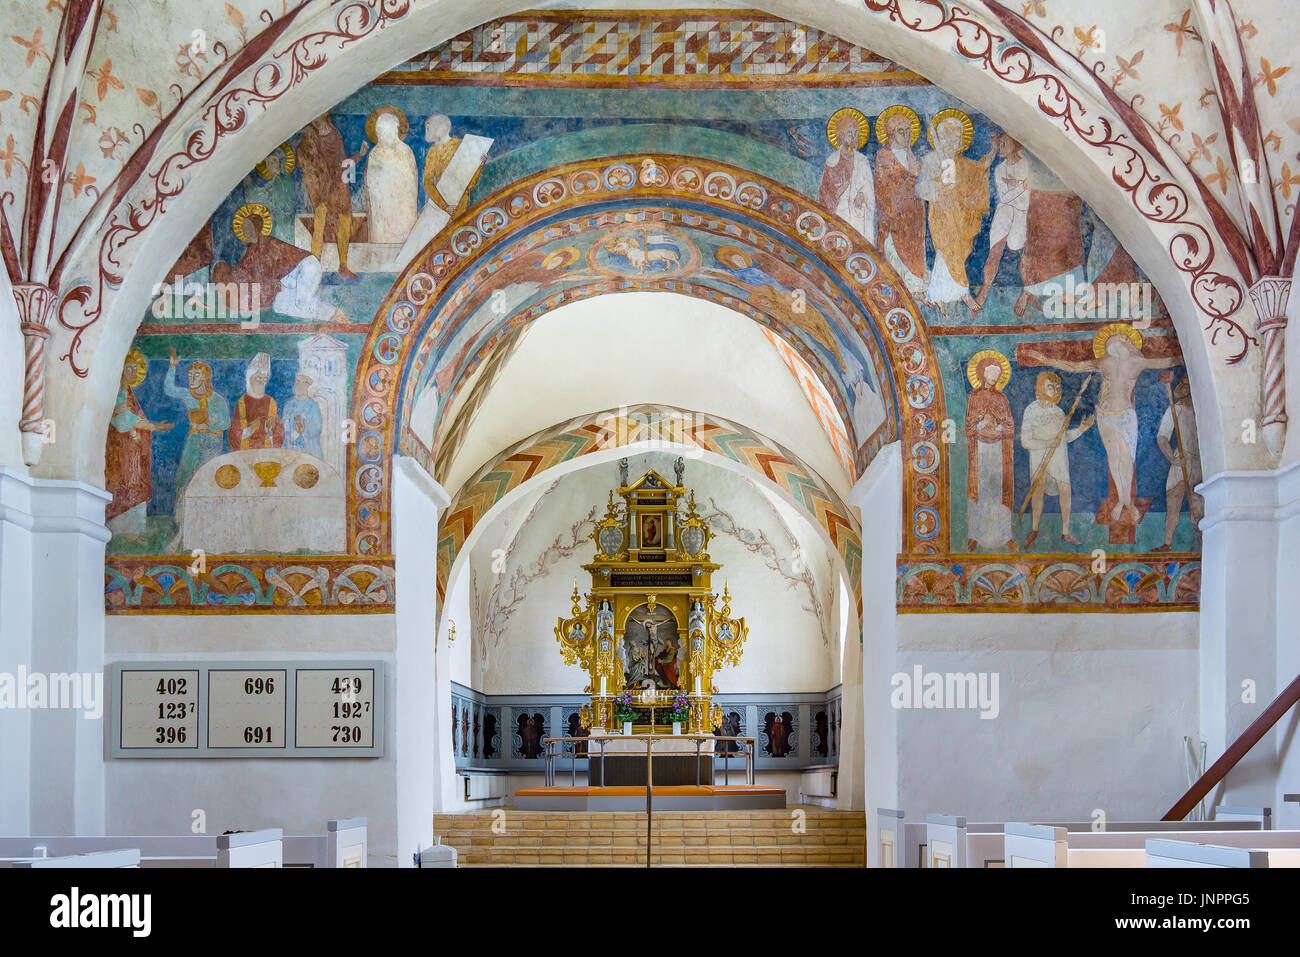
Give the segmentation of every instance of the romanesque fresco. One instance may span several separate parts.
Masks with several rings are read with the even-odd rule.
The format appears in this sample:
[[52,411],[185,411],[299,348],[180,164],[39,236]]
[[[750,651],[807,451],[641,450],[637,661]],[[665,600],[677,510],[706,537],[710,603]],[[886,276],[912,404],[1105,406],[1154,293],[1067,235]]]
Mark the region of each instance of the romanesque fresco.
[[[1196,426],[1177,338],[1157,293],[1098,215],[1015,139],[953,96],[876,55],[846,45],[795,77],[772,72],[760,46],[736,48],[720,72],[717,55],[734,24],[703,14],[645,23],[612,20],[594,34],[561,15],[540,29],[537,15],[478,29],[385,74],[307,125],[255,166],[178,258],[143,321],[126,363],[106,445],[111,501],[106,598],[110,610],[216,606],[386,608],[393,602],[386,478],[394,450],[414,455],[436,473],[468,424],[447,414],[484,365],[500,367],[524,326],[564,301],[633,289],[663,289],[713,299],[754,317],[783,345],[853,479],[887,441],[904,442],[904,554],[899,563],[900,608],[1193,607],[1197,599],[1200,540]],[[600,37],[658,30],[698,32],[659,73],[634,52],[593,59]],[[672,195],[669,212],[617,195],[648,185]],[[552,89],[518,89],[510,72],[543,70]],[[727,84],[736,74],[765,76],[763,91]],[[193,564],[197,552],[221,557],[215,572]],[[710,67],[696,72],[675,61],[694,56]]]

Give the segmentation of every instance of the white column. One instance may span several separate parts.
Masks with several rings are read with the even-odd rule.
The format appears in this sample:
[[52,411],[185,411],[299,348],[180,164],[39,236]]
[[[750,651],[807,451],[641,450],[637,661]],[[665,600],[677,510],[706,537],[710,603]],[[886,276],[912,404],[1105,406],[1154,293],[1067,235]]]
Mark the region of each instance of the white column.
[[[1200,709],[1202,736],[1207,743],[1207,763],[1212,763],[1300,671],[1300,479],[1300,462],[1275,471],[1226,472],[1213,476],[1198,488],[1204,497],[1200,651]],[[1294,709],[1227,775],[1226,788],[1211,793],[1206,802],[1273,807],[1277,827],[1300,826],[1300,807],[1281,803],[1281,795],[1294,787],[1300,768],[1300,749],[1293,744],[1287,753],[1285,728],[1293,727],[1298,713]]]
[[[104,660],[104,546],[110,536],[104,522],[105,504],[112,498],[103,490],[75,481],[34,479],[12,470],[0,467],[0,672],[17,676],[18,672],[102,676]],[[105,806],[102,716],[89,721],[83,710],[49,708],[0,710],[0,758],[3,764],[0,824],[7,833],[96,834],[105,830]],[[26,688],[16,689],[26,698]]]
[[395,724],[393,737],[396,762],[397,856],[399,866],[412,867],[412,854],[432,843],[432,814],[439,805],[444,782],[440,780],[438,760],[443,698],[436,692],[442,682],[436,666],[437,610],[436,572],[439,511],[450,506],[448,494],[412,458],[398,455],[394,458],[392,527],[396,573],[396,642],[392,682]]
[[[898,737],[896,713],[891,705],[891,677],[897,669],[898,647],[896,601],[897,558],[902,546],[902,480],[901,445],[896,441],[882,449],[848,495],[849,502],[860,510],[862,527],[862,569],[863,637],[861,660],[862,678],[862,709],[865,785],[865,808],[871,828],[877,807],[896,808],[898,799]],[[876,843],[869,836],[868,847]]]
[[837,779],[837,807],[842,810],[863,810],[865,806],[865,782],[863,764],[865,751],[863,719],[862,658],[863,649],[856,634],[847,634],[843,639],[845,643],[842,674],[841,721],[839,744],[839,767]]

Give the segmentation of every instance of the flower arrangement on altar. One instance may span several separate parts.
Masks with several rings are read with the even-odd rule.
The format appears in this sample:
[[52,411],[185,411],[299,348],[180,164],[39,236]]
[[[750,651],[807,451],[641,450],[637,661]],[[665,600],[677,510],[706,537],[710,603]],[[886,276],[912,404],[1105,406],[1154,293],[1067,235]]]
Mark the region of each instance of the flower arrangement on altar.
[[686,722],[690,714],[690,702],[685,693],[679,691],[672,697],[668,711],[668,717],[671,722]]
[[614,715],[617,721],[624,722],[632,721],[636,718],[636,714],[633,708],[633,697],[631,691],[625,691],[614,699],[612,705]]

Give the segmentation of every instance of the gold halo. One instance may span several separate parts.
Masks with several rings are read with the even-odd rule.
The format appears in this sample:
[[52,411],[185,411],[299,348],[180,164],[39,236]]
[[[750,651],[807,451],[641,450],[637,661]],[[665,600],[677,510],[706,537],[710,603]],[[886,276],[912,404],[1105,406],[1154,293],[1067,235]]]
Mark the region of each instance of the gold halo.
[[1008,383],[1011,376],[1011,369],[1009,361],[1006,356],[995,350],[987,349],[975,353],[968,362],[967,369],[967,377],[972,387],[978,389],[982,387],[982,383],[978,375],[980,369],[988,360],[993,359],[997,361],[1003,370],[995,386],[998,391],[1002,391]]
[[137,373],[133,380],[129,384],[129,388],[136,388],[143,382],[147,374],[147,360],[141,351],[137,348],[133,348],[129,349],[124,361],[124,368],[127,362],[134,362],[137,369]]
[[927,129],[928,140],[931,147],[936,147],[934,133],[938,125],[944,120],[951,118],[959,119],[962,123],[963,133],[959,153],[964,152],[970,145],[973,139],[974,130],[972,121],[967,114],[954,108],[948,108],[932,116]]
[[840,120],[847,116],[853,116],[859,123],[859,131],[857,148],[861,148],[868,140],[870,136],[870,122],[862,112],[854,108],[845,108],[835,111],[831,116],[827,125],[827,137],[830,145],[837,150],[839,146],[837,139],[836,127]]
[[399,125],[398,131],[400,139],[404,139],[408,132],[409,128],[408,120],[404,112],[395,106],[388,105],[378,108],[367,117],[365,128],[367,138],[372,144],[377,142],[376,124],[379,116],[385,113],[391,113],[397,117]]
[[256,215],[260,218],[261,224],[260,232],[264,237],[270,234],[272,226],[272,214],[266,205],[259,203],[247,203],[237,209],[232,219],[232,226],[235,236],[243,242],[250,242],[250,238],[245,233],[244,224],[248,216]]
[[1132,342],[1136,349],[1141,350],[1143,342],[1143,338],[1140,332],[1132,326],[1125,323],[1111,323],[1101,328],[1096,334],[1093,341],[1093,350],[1095,358],[1100,358],[1104,355],[1109,339],[1116,335],[1124,335]]
[[[732,245],[725,245],[718,247],[715,251],[715,257],[719,260],[725,262],[725,257],[733,256],[738,257],[743,264],[740,268],[748,268],[753,266],[753,259],[749,254],[739,247]],[[730,263],[725,263],[728,268],[738,268]]]
[[542,261],[542,267],[548,270],[563,269],[576,262],[580,255],[579,251],[575,246],[569,245],[558,248],[547,254]]
[[[296,155],[289,143],[285,142],[280,145],[279,150],[283,153],[284,159],[281,166],[281,173],[286,174],[292,172],[296,165]],[[255,165],[255,171],[265,180],[270,181],[271,175],[264,159]]]
[[911,144],[915,145],[919,137],[920,129],[920,120],[916,112],[904,105],[898,104],[887,108],[879,114],[876,120],[876,134],[878,141],[882,144],[886,144],[888,139],[888,122],[894,115],[903,115],[909,117],[911,129]]

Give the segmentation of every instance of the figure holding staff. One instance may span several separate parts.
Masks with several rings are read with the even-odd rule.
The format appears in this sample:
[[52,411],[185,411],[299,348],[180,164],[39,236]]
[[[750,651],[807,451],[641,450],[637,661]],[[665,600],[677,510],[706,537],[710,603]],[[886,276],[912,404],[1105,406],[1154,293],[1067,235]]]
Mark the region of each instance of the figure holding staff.
[[[1171,404],[1164,414],[1157,432],[1157,444],[1171,464],[1166,484],[1166,510],[1164,543],[1152,551],[1169,551],[1180,516],[1184,495],[1188,496],[1189,512],[1193,526],[1198,528],[1204,513],[1204,498],[1193,490],[1201,480],[1201,473],[1197,432],[1191,400],[1190,380],[1185,376],[1171,389],[1173,372],[1163,372],[1160,377]],[[1171,438],[1177,442],[1176,450],[1171,444]]]
[[1041,372],[1035,381],[1036,399],[1026,408],[1021,425],[1021,444],[1028,452],[1031,471],[1033,476],[1029,493],[1021,506],[1017,517],[1021,516],[1032,501],[1032,531],[1024,543],[1026,548],[1032,546],[1038,537],[1045,495],[1058,496],[1061,515],[1061,538],[1063,542],[1082,544],[1070,530],[1071,502],[1071,487],[1068,446],[1093,426],[1094,418],[1090,415],[1077,427],[1069,429],[1069,423],[1092,378],[1091,374],[1086,378],[1067,416],[1058,406],[1062,395],[1060,377],[1052,372]]

